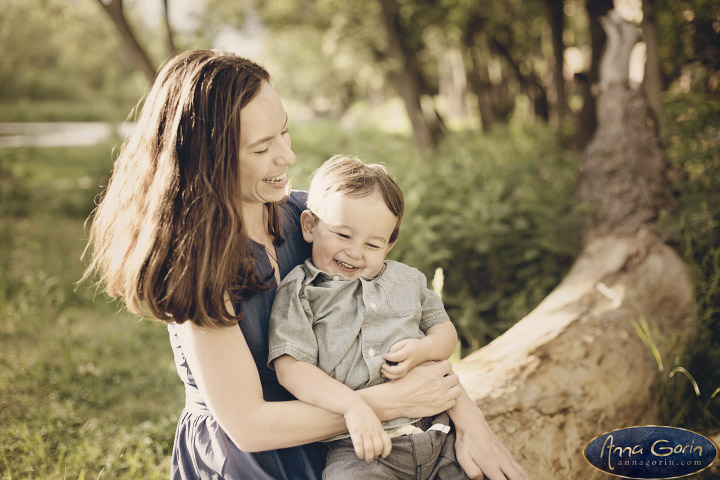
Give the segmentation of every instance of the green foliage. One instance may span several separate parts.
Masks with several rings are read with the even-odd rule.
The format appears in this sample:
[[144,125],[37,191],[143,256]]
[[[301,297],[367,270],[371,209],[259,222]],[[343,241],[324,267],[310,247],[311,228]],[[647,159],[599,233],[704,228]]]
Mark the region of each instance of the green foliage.
[[539,303],[559,282],[579,250],[580,244],[578,215],[573,206],[571,194],[578,165],[578,157],[562,149],[559,138],[546,127],[525,125],[497,131],[487,136],[468,133],[450,137],[436,154],[421,168],[408,168],[397,174],[407,200],[407,216],[402,225],[400,240],[392,253],[402,260],[419,268],[431,277],[436,268],[443,268],[445,276],[444,299],[447,308],[458,328],[465,351],[479,348],[509,328]]
[[183,388],[176,376],[165,329],[153,323],[139,321],[95,294],[89,285],[75,286],[83,271],[80,256],[85,243],[83,225],[99,186],[106,183],[111,166],[110,145],[87,148],[27,149],[0,149],[0,478],[78,478],[139,479],[166,478],[175,423],[184,401]]
[[[696,62],[703,65],[708,72],[717,72],[720,67],[720,47],[718,41],[718,14],[720,7],[717,0],[659,0],[657,4],[658,13],[657,18],[659,34],[659,48],[662,74],[668,84],[679,75],[687,64]],[[711,91],[715,88],[708,86],[707,91]]]
[[[23,101],[59,101],[89,104],[111,105],[113,112],[127,112],[145,88],[146,82],[123,49],[118,36],[109,20],[94,1],[28,0],[4,0],[0,5],[0,43],[6,46],[0,60],[0,100],[7,104]],[[2,120],[17,120],[18,114],[8,115],[3,107]],[[121,121],[125,115],[115,118]]]
[[680,359],[698,383],[700,395],[696,396],[688,382],[679,377],[668,382],[667,391],[683,392],[682,397],[669,399],[668,415],[673,423],[690,423],[701,427],[720,427],[720,397],[711,398],[720,384],[720,281],[720,131],[716,122],[720,115],[720,99],[693,91],[686,93],[671,92],[665,98],[665,149],[671,165],[685,172],[686,177],[675,185],[679,210],[664,220],[676,247],[689,264],[694,285],[698,334],[687,358]]

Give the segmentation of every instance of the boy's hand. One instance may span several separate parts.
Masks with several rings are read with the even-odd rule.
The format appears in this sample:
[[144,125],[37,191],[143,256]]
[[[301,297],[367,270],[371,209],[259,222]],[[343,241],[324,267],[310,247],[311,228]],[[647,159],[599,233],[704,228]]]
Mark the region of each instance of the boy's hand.
[[386,361],[381,367],[381,374],[392,381],[403,377],[413,368],[423,362],[425,359],[421,358],[421,344],[419,339],[404,339],[392,345],[388,353],[383,356]]
[[368,463],[372,461],[376,456],[381,455],[384,459],[390,452],[392,447],[390,438],[383,428],[381,423],[371,408],[365,402],[360,401],[349,408],[344,415],[347,427],[351,437],[355,452],[360,459],[364,459]]

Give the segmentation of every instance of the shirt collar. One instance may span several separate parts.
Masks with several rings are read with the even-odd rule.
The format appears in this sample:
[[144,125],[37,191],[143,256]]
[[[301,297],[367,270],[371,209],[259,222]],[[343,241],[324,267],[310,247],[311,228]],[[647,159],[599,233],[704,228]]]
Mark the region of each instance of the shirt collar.
[[351,280],[342,275],[337,273],[333,274],[328,273],[317,268],[313,263],[311,258],[307,258],[304,264],[306,272],[304,281],[304,285],[313,284],[317,279],[320,281],[329,281],[333,280],[338,281],[353,281],[357,280],[374,281],[381,277],[385,271],[387,266],[387,261],[383,262],[382,268],[379,274],[374,278],[370,278],[361,276],[359,279]]

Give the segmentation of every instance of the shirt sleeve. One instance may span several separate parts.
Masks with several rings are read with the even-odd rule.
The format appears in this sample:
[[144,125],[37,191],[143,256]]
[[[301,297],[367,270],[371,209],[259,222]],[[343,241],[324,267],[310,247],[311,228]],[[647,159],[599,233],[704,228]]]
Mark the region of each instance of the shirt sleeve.
[[268,367],[272,369],[272,361],[282,355],[287,354],[298,360],[317,365],[318,351],[317,341],[312,328],[312,316],[307,303],[302,301],[302,280],[291,273],[277,290],[271,313],[269,324],[269,346]]
[[433,326],[451,320],[446,312],[441,299],[436,293],[427,287],[427,278],[422,272],[418,271],[416,276],[418,283],[418,287],[421,305],[421,317],[419,327],[423,332]]

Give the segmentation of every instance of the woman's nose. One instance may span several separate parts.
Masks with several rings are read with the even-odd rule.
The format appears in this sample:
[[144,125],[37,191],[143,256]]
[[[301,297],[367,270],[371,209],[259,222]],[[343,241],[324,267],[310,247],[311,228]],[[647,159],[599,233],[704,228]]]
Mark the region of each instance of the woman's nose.
[[296,158],[295,154],[292,149],[290,144],[283,141],[281,141],[280,149],[276,158],[276,163],[279,165],[285,165],[290,166],[294,164]]

